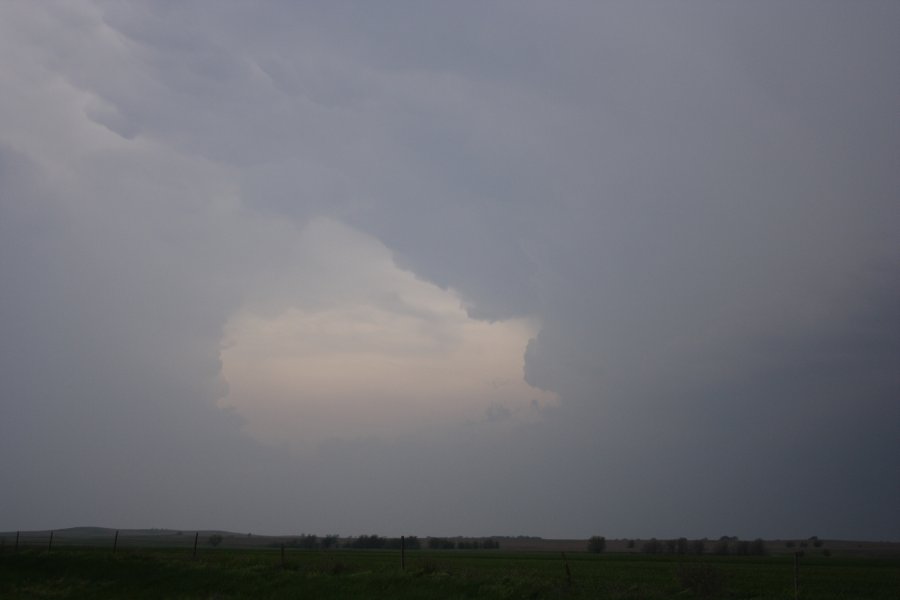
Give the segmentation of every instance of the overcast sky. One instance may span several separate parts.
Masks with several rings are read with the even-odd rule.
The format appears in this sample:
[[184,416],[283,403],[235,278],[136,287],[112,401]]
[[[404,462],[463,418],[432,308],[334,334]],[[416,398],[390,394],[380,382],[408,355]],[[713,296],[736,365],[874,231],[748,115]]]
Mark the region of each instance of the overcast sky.
[[168,2],[0,2],[0,531],[76,526],[214,528],[270,533],[655,537],[689,536],[900,538],[900,68],[900,4],[892,1],[734,2]]

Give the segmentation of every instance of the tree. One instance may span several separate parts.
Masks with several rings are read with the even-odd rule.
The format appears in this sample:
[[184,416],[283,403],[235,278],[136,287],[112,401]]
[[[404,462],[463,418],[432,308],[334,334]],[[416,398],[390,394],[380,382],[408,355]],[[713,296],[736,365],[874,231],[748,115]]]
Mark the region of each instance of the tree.
[[219,534],[212,534],[208,539],[208,544],[214,547],[218,546],[223,540],[223,537]]
[[440,538],[430,537],[428,540],[428,548],[432,549],[451,550],[456,548],[456,544],[452,541],[444,538]]
[[713,548],[713,552],[718,555],[729,555],[729,538],[724,537],[719,539]]
[[384,548],[387,543],[387,539],[374,534],[372,535],[362,535],[353,540],[350,544],[350,547],[360,549],[373,549]]
[[420,541],[417,536],[407,536],[405,539],[405,548],[412,550],[420,549],[421,547]]
[[596,553],[602,553],[605,551],[606,543],[605,537],[601,536],[592,536],[588,542],[587,548],[589,552]]

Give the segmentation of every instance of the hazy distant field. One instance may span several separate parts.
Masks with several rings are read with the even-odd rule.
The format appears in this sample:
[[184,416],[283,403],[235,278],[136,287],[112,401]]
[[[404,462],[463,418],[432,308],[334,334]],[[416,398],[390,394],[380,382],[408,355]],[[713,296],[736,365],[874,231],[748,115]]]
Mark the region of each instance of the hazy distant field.
[[[786,556],[754,557],[692,557],[567,553],[565,561],[559,552],[457,551],[407,551],[406,570],[401,572],[399,551],[336,550],[320,551],[287,550],[283,565],[279,549],[200,548],[195,560],[190,547],[121,549],[114,555],[109,548],[63,546],[48,553],[46,547],[28,546],[13,554],[8,544],[0,556],[0,598],[440,598],[608,598],[613,599],[700,598],[793,598],[793,559]],[[812,599],[892,599],[900,598],[900,559],[805,556],[801,562],[801,597]]]

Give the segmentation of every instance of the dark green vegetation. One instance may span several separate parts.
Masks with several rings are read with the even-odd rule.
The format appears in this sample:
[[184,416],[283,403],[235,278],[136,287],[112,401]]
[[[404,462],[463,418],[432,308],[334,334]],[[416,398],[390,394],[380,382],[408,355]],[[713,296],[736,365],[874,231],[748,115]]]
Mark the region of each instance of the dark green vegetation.
[[[621,599],[692,598],[794,598],[792,556],[757,557],[729,556],[684,557],[631,554],[611,554],[481,551],[407,551],[405,572],[400,570],[399,552],[387,550],[286,550],[283,557],[280,549],[220,549],[205,545],[194,559],[186,548],[125,549],[113,554],[108,548],[66,547],[51,551],[31,546],[13,553],[8,546],[0,556],[0,598],[340,598],[598,598]],[[900,597],[900,562],[896,559],[849,558],[816,556],[800,559],[801,598],[813,599],[895,599]]]
[[588,540],[587,549],[588,551],[594,553],[601,553],[605,551],[606,547],[606,542],[605,537],[601,536],[593,536]]

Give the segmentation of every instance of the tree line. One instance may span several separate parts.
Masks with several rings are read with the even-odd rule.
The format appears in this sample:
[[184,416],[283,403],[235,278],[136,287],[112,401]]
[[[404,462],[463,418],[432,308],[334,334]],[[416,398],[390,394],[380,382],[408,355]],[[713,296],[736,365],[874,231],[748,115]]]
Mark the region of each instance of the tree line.
[[[314,549],[400,549],[401,545],[408,550],[417,550],[426,547],[430,549],[451,550],[498,549],[500,545],[498,541],[490,538],[478,539],[454,539],[432,537],[426,538],[425,543],[416,536],[407,536],[402,539],[398,537],[387,537],[376,535],[363,535],[342,540],[336,535],[329,535],[321,537],[310,534],[304,534],[281,542],[274,542],[268,545],[278,547],[282,545],[287,548]],[[217,540],[212,540],[212,536],[209,541],[210,545],[217,545],[222,541],[220,535]]]
[[[752,541],[740,540],[736,537],[724,536],[713,542],[706,539],[689,540],[684,537],[673,539],[660,540],[653,538],[642,543],[639,551],[645,554],[670,554],[685,555],[689,554],[698,555],[709,553],[717,555],[756,556],[768,554],[765,543],[762,539],[758,538]],[[601,536],[593,536],[588,540],[587,551],[595,553],[603,553],[606,548],[606,539]],[[628,549],[634,549],[636,545],[636,540],[628,540],[627,545]]]
[[475,539],[455,540],[444,538],[438,538],[430,537],[428,540],[428,549],[453,550],[492,549],[499,549],[500,546],[499,541],[489,538],[481,539]]

